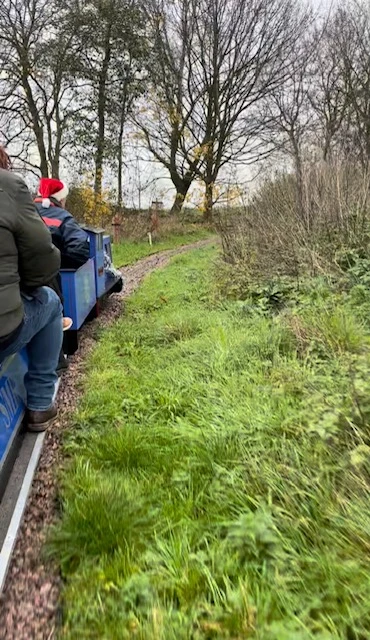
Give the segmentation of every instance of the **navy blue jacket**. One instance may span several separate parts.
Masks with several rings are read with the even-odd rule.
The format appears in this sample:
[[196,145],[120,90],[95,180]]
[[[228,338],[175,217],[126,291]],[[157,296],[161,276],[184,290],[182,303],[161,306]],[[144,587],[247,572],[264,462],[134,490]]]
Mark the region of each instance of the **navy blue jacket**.
[[44,208],[40,198],[37,198],[35,202],[37,208],[40,215],[51,232],[54,245],[60,250],[61,256],[61,268],[69,269],[77,269],[89,259],[90,255],[89,236],[78,224],[70,213],[64,209],[60,207],[59,203],[51,198],[51,204],[50,208]]

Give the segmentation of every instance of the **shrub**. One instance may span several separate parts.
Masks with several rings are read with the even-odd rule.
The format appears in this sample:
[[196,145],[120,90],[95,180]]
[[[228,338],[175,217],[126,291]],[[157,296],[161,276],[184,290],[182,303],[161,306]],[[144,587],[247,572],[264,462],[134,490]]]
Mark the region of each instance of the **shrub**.
[[104,228],[110,225],[114,212],[113,206],[109,200],[109,194],[104,193],[100,196],[95,194],[93,189],[88,184],[82,184],[71,188],[67,203],[67,208],[78,221],[85,224]]
[[235,267],[234,274],[242,273],[244,278],[270,279],[271,273],[275,276],[287,276],[317,275],[323,273],[337,273],[350,266],[353,255],[365,259],[370,253],[370,214],[369,175],[355,166],[325,166],[317,164],[307,170],[303,185],[303,209],[298,205],[296,180],[292,174],[281,174],[264,182],[247,206],[239,209],[218,211],[217,223],[222,239],[224,259]]

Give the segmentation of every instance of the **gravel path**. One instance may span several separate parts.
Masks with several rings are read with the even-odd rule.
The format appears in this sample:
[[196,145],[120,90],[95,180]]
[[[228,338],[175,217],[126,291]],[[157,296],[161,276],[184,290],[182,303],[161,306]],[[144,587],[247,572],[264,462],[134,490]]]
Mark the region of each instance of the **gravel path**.
[[62,464],[61,436],[64,429],[68,426],[69,414],[75,407],[81,393],[78,383],[84,370],[84,360],[95,344],[96,327],[109,326],[122,312],[122,301],[136,290],[145,276],[155,269],[166,266],[172,257],[197,247],[202,248],[213,240],[205,240],[176,249],[163,252],[143,259],[131,266],[121,269],[127,283],[124,292],[108,299],[104,310],[99,318],[84,329],[80,339],[80,349],[72,359],[68,372],[64,376],[58,400],[59,406],[59,421],[51,432],[47,435],[18,541],[15,550],[4,592],[0,600],[0,639],[9,640],[49,640],[55,637],[55,631],[61,616],[59,601],[61,586],[61,579],[57,567],[45,562],[42,556],[43,546],[48,528],[55,519],[58,513],[57,473]]

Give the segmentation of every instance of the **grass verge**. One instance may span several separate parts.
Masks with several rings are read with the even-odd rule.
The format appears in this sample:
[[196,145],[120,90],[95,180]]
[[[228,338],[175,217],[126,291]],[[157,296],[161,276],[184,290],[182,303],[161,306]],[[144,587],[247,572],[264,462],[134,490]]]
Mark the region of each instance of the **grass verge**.
[[140,259],[159,252],[176,248],[185,245],[209,238],[213,235],[209,230],[198,226],[194,230],[183,233],[170,235],[153,242],[152,246],[146,241],[135,241],[129,240],[116,244],[112,245],[114,264],[118,267],[126,266],[135,262]]
[[215,248],[210,247],[178,257],[168,268],[152,275],[128,304],[127,314],[103,336],[88,364],[85,395],[65,444],[72,461],[62,477],[63,520],[52,533],[49,550],[58,558],[66,581],[64,638],[166,640],[256,639],[261,640],[366,640],[370,638],[370,540],[369,491],[370,456],[369,425],[370,414],[369,301],[363,290],[338,293],[325,281],[307,283],[291,305],[275,314],[245,302],[217,302],[209,292]]

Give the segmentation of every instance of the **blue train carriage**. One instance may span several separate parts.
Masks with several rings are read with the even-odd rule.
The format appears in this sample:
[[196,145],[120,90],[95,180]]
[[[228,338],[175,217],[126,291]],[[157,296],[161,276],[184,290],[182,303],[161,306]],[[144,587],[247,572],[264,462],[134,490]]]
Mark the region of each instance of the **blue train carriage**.
[[0,366],[0,501],[6,488],[7,479],[18,451],[21,440],[22,427],[26,401],[24,383],[24,377],[27,370],[27,358],[25,350],[7,358]]
[[111,293],[122,291],[122,277],[112,272],[109,268],[105,268],[106,255],[112,264],[112,256],[111,239],[109,235],[106,235],[103,229],[88,227],[84,227],[85,231],[89,234],[90,242],[90,257],[95,260],[96,296],[98,300]]
[[[117,274],[104,268],[104,252],[112,259],[110,236],[105,235],[102,229],[87,229],[90,237],[90,259],[81,267],[77,270],[62,270],[61,273],[65,315],[71,317],[73,321],[73,328],[65,334],[66,342],[64,346],[67,354],[75,353],[78,345],[78,331],[88,318],[97,316],[99,303],[102,298],[110,293],[122,290],[122,278]],[[0,366],[0,501],[6,486],[6,480],[14,462],[21,440],[22,427],[26,401],[24,383],[24,379],[27,369],[27,361],[26,350],[8,357]]]
[[[109,270],[105,270],[105,289],[106,293],[120,293],[123,289],[123,281],[122,276],[115,273]],[[104,251],[105,255],[109,258],[113,265],[112,246],[111,237],[108,235],[103,235],[103,243]]]
[[73,324],[70,330],[64,336],[64,349],[67,356],[72,354],[78,349],[78,332],[86,320],[98,317],[100,303],[103,298],[111,293],[122,291],[122,278],[105,269],[105,251],[111,260],[112,254],[110,237],[104,234],[104,229],[86,227],[85,229],[89,235],[90,241],[90,260],[77,270],[61,270],[62,288],[64,300],[64,315],[72,318]]

